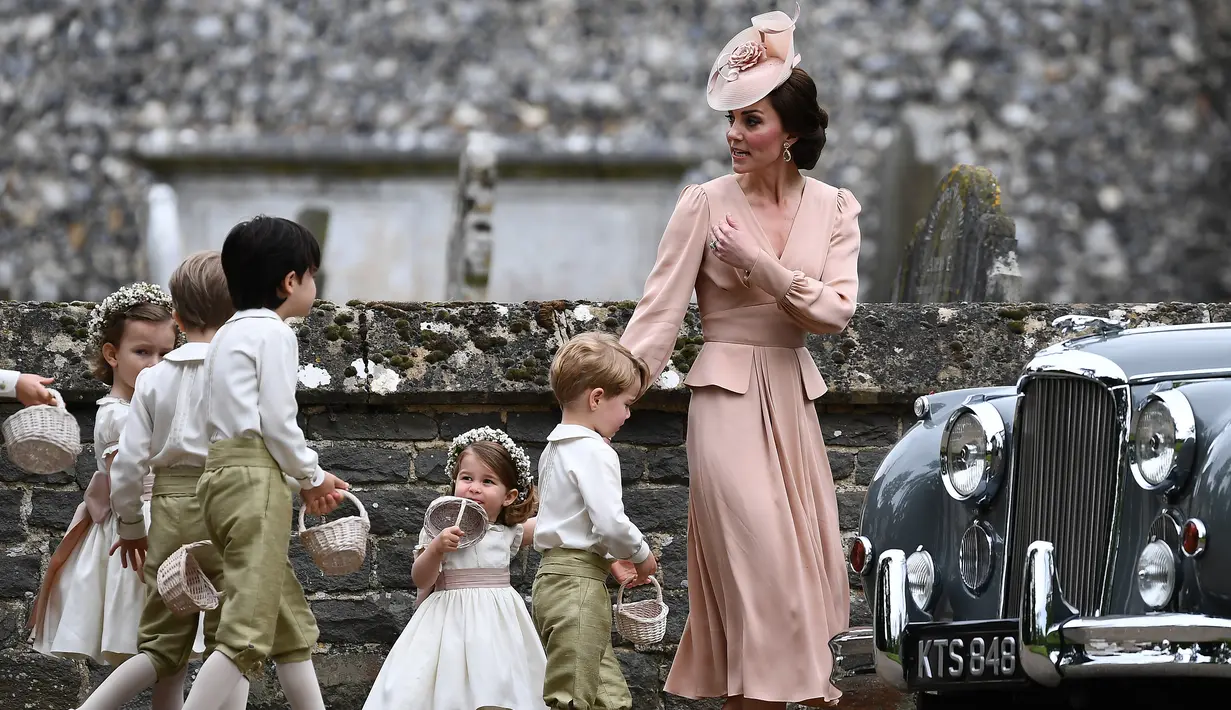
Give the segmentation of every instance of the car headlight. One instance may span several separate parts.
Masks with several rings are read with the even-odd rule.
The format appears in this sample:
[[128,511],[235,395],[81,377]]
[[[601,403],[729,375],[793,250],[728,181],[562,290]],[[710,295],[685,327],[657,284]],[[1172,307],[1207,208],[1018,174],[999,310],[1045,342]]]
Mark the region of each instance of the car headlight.
[[942,479],[946,489],[953,498],[978,504],[986,502],[994,496],[1002,475],[1004,463],[1005,427],[999,413],[990,403],[980,402],[959,407],[947,421],[941,437],[940,464]]
[[1151,393],[1140,411],[1131,441],[1132,469],[1135,480],[1146,490],[1167,492],[1181,487],[1191,468],[1196,446],[1196,430],[1195,415],[1186,397],[1178,389]]

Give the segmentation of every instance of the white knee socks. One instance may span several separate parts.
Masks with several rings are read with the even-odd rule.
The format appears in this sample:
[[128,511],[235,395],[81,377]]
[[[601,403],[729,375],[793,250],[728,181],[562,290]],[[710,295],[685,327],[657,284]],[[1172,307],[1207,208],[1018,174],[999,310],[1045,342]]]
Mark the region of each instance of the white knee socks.
[[242,678],[241,682],[237,684],[230,697],[222,707],[222,710],[246,710],[249,691],[249,682],[247,678]]
[[187,666],[175,674],[156,682],[154,686],[152,702],[152,710],[181,710],[184,703],[184,681],[187,671]]
[[308,660],[300,662],[277,664],[277,671],[280,684],[292,710],[326,710],[312,661]]
[[248,682],[233,661],[225,655],[216,651],[205,661],[193,684],[182,710],[223,710],[232,699],[238,687],[242,685],[244,689],[244,697],[246,702]]
[[148,656],[139,653],[118,666],[90,695],[79,710],[117,710],[134,698],[146,688],[155,683],[157,679],[156,671]]

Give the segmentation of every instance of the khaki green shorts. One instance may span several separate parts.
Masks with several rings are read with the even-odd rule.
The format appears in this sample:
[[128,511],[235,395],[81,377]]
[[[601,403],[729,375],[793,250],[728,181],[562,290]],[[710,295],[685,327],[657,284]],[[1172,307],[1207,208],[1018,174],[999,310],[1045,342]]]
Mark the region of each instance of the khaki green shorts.
[[612,611],[610,594],[605,585],[609,564],[604,558],[586,551],[554,549],[545,553],[535,578],[532,591],[532,616],[547,657],[544,687],[544,701],[548,707],[575,710],[608,709],[630,710],[632,706],[631,696],[611,643]]
[[[147,590],[139,627],[138,650],[149,657],[160,679],[173,675],[186,666],[190,658],[198,624],[198,615],[177,616],[167,608],[157,588],[157,571],[164,561],[182,545],[210,538],[202,517],[195,490],[203,470],[191,468],[156,469],[150,516],[147,557],[143,575]],[[222,560],[215,547],[200,547],[193,550],[192,554],[197,563],[217,588],[222,588]],[[206,656],[212,650],[220,612],[216,609],[205,613]]]
[[292,518],[292,494],[278,466],[260,439],[243,438],[215,442],[210,448],[204,472],[196,488],[207,530],[221,556],[224,597],[215,638],[216,650],[228,656],[247,676],[258,672],[266,659],[287,663],[309,660],[319,635],[316,621],[288,558]]

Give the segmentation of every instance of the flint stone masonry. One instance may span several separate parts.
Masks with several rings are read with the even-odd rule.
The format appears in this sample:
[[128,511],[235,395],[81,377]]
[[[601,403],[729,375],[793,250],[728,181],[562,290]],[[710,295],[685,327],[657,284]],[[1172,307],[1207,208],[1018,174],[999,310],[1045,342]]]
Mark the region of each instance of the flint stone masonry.
[[[292,560],[319,620],[321,636],[317,666],[329,708],[359,710],[383,658],[412,614],[411,553],[427,504],[448,489],[442,463],[450,437],[477,425],[502,427],[536,459],[556,418],[545,381],[546,366],[562,338],[584,330],[623,331],[632,303],[561,303],[459,304],[318,303],[306,320],[291,323],[300,335],[301,423],[325,465],[352,482],[372,521],[372,535],[363,569],[352,575],[327,579],[315,568],[298,541],[291,541]],[[853,535],[867,482],[912,420],[908,405],[914,397],[935,390],[1010,383],[1033,352],[1061,338],[1048,324],[1059,315],[1078,313],[1121,319],[1137,325],[1231,321],[1231,305],[1167,304],[1064,307],[1034,304],[861,305],[848,329],[838,336],[809,338],[808,346],[832,389],[817,405],[836,481],[841,528]],[[26,475],[0,456],[0,669],[0,706],[39,708],[74,707],[109,669],[43,657],[29,651],[23,630],[40,577],[94,466],[91,436],[94,402],[105,389],[87,376],[81,331],[91,304],[0,303],[0,366],[52,375],[81,424],[84,449],[73,473],[49,476]],[[663,645],[639,650],[620,642],[618,652],[639,709],[713,707],[664,695],[660,688],[687,615],[686,524],[688,474],[684,445],[688,393],[679,386],[653,389],[617,437],[629,516],[646,530],[660,559],[665,597],[672,611]],[[684,372],[697,352],[696,313],[681,331],[670,372]],[[286,707],[271,673],[254,683],[249,708],[261,709]],[[539,556],[531,551],[512,565],[514,585],[528,596]],[[869,613],[855,579],[851,623],[869,623]],[[6,404],[0,417],[17,410]]]
[[[0,83],[0,151],[9,161],[0,202],[0,296],[39,299],[97,298],[145,272],[140,234],[146,188],[169,161],[215,169],[239,158],[273,165],[330,163],[342,156],[359,162],[416,165],[426,159],[455,166],[467,130],[498,130],[512,155],[605,166],[724,159],[723,119],[702,100],[707,73],[720,47],[754,15],[774,8],[791,12],[793,3],[560,0],[398,0],[304,4],[293,0],[244,0],[82,3],[9,0],[0,47],[8,62]],[[829,141],[815,175],[851,189],[863,205],[865,284],[894,236],[883,231],[900,202],[889,188],[903,177],[879,167],[905,132],[918,135],[903,162],[948,167],[958,162],[989,166],[1005,187],[1006,210],[1017,222],[1026,297],[1046,301],[1227,300],[1227,200],[1228,13],[1222,0],[1160,1],[1049,0],[1027,4],[997,0],[838,0],[805,5],[795,37],[831,118]]]

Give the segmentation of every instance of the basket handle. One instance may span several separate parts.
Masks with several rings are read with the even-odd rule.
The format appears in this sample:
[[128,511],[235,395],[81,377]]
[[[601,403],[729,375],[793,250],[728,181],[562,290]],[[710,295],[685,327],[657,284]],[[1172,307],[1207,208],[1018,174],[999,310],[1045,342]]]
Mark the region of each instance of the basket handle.
[[[622,607],[624,591],[628,585],[628,581],[620,586],[617,595],[616,612],[619,613]],[[653,584],[656,589],[657,596],[657,600],[660,604],[662,601],[662,588],[656,576],[652,575],[648,578]]]
[[61,409],[66,409],[66,405],[60,392],[53,388],[47,388],[53,399],[54,405]]
[[[367,512],[360,500],[347,490],[339,490],[343,495],[357,506],[361,517],[364,521],[369,520]],[[305,508],[302,504],[299,508],[298,520],[299,532],[306,532],[305,521]]]

